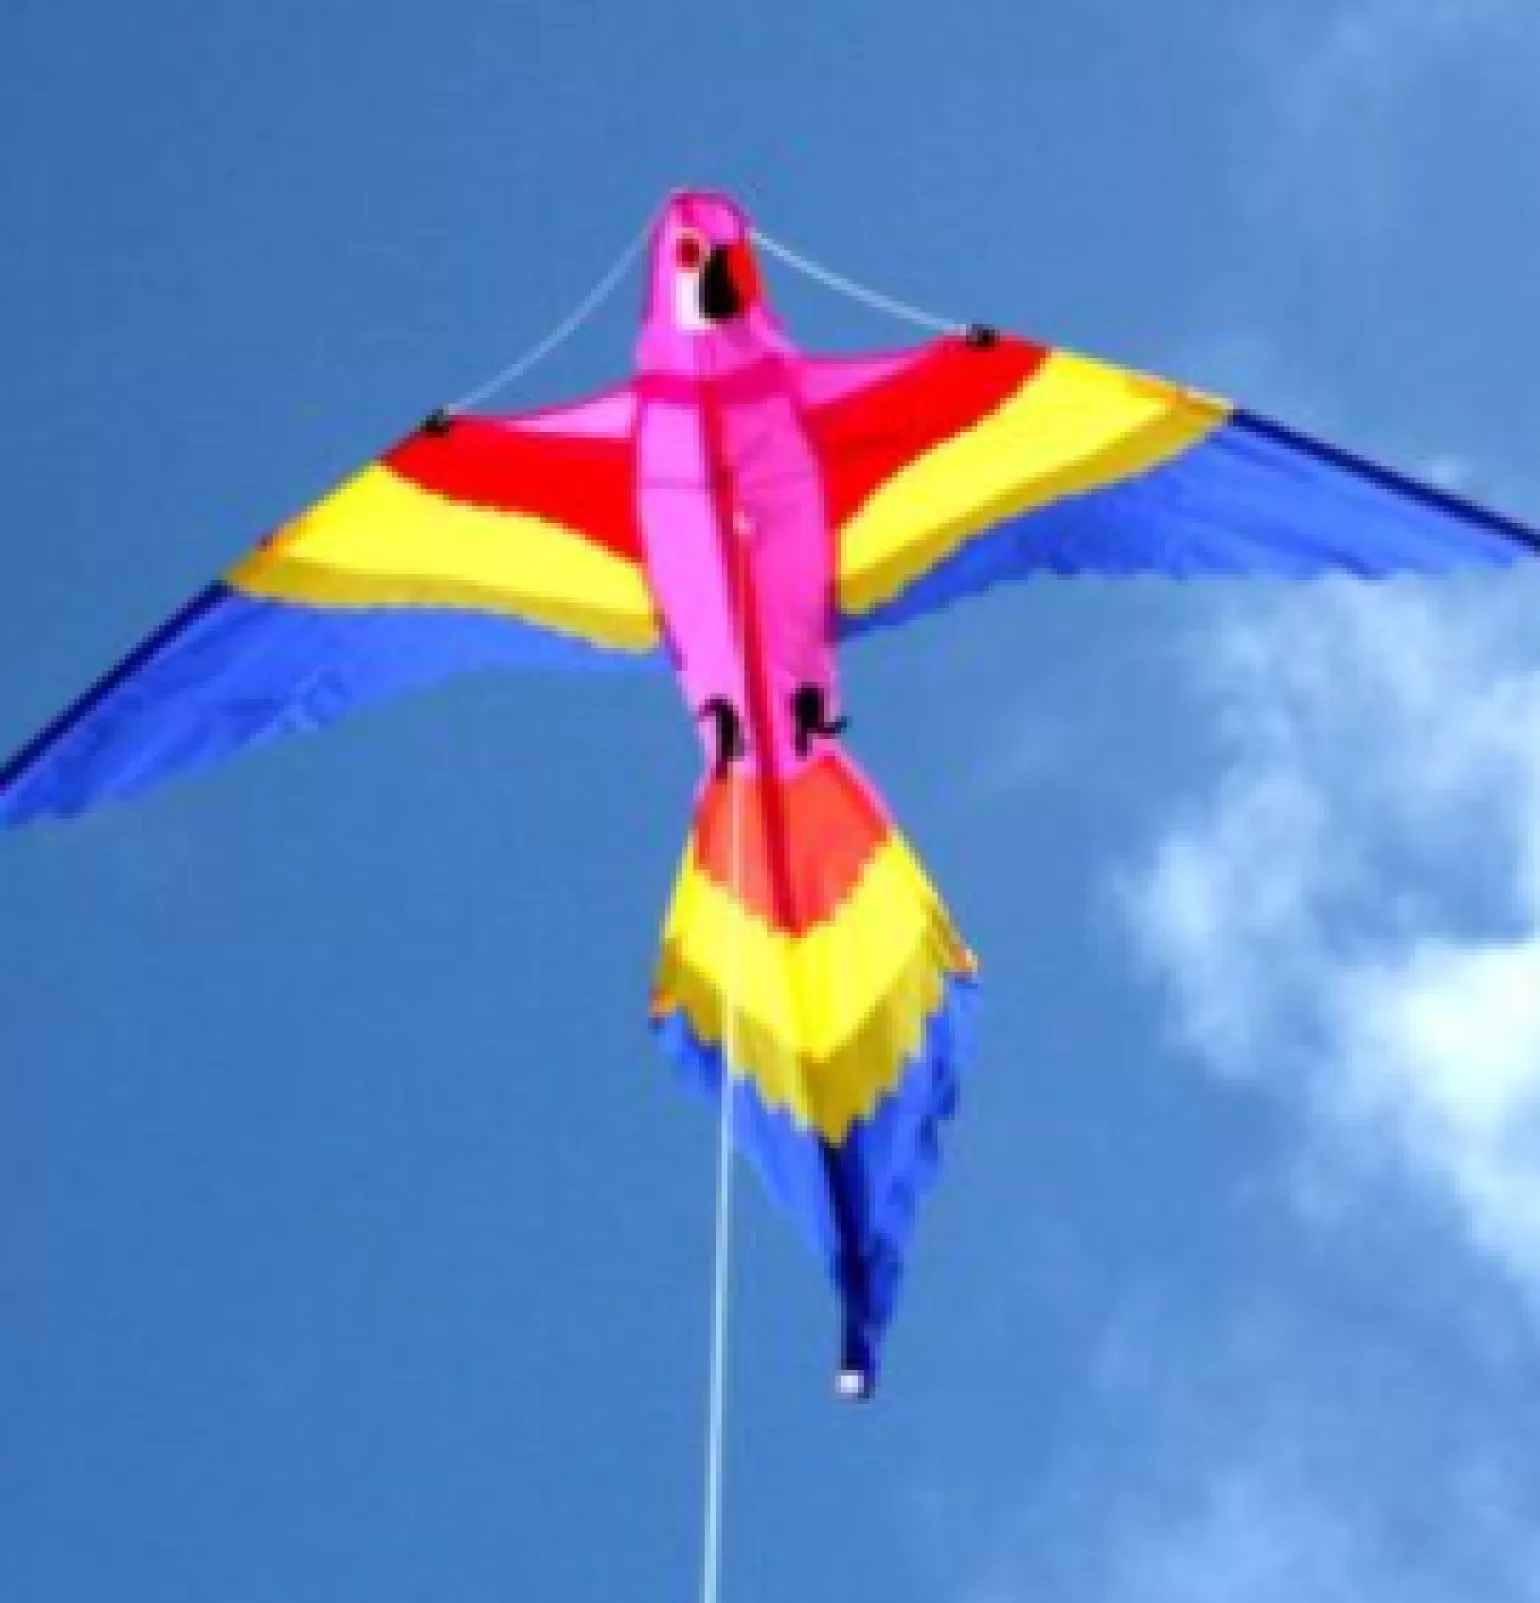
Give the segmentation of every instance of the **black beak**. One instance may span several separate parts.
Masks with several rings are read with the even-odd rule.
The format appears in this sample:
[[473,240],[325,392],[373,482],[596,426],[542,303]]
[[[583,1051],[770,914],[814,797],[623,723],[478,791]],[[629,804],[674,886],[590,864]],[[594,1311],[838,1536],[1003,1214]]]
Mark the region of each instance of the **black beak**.
[[699,305],[701,314],[706,320],[715,323],[725,322],[741,314],[744,309],[744,301],[732,269],[730,246],[719,245],[711,250],[701,274],[699,284]]

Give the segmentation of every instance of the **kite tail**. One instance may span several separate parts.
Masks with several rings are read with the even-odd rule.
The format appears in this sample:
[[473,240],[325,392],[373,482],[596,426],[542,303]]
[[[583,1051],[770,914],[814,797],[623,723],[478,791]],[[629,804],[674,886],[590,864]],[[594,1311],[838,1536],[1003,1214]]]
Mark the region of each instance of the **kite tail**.
[[938,1167],[940,1126],[956,1109],[958,1065],[977,966],[916,859],[854,764],[833,746],[789,779],[730,774],[709,779],[701,795],[669,910],[652,1004],[653,1031],[689,1079],[712,1096],[720,1094],[724,1057],[729,1060],[734,1141],[755,1163],[774,1197],[793,1214],[828,1265],[845,1313],[839,1386],[844,1395],[868,1396],[875,1385],[881,1338],[893,1309],[916,1202]]

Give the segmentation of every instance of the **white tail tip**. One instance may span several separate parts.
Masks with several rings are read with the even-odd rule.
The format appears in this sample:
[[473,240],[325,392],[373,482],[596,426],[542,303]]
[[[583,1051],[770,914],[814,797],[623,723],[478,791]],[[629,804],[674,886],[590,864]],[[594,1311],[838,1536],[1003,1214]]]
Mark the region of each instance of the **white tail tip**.
[[866,1400],[871,1394],[870,1378],[860,1370],[849,1368],[841,1368],[837,1374],[835,1384],[836,1394],[843,1399],[852,1400]]

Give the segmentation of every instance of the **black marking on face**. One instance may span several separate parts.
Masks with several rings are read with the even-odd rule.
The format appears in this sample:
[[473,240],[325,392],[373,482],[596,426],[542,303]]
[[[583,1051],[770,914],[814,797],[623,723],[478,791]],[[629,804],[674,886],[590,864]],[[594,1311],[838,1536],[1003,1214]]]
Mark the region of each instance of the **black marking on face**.
[[717,245],[709,254],[700,278],[699,305],[702,316],[710,322],[719,323],[728,321],[741,314],[744,309],[744,303],[731,269],[729,246]]

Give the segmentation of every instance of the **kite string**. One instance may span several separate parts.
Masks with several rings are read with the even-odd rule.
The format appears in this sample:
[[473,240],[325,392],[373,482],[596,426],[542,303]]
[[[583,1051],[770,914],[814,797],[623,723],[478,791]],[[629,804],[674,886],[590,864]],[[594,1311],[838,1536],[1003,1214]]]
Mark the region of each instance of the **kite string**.
[[[446,405],[444,410],[451,415],[469,411],[525,375],[553,353],[583,326],[613,291],[639,255],[654,226],[657,214],[653,211],[633,235],[613,263],[574,308],[550,332],[500,370]],[[951,334],[963,332],[968,325],[932,313],[866,285],[825,266],[761,230],[753,229],[750,237],[767,252],[805,276],[873,310],[936,333]]]
[[[725,1430],[725,1374],[732,1201],[732,1101],[731,1064],[734,1047],[733,1011],[736,1007],[735,976],[730,984],[724,1029],[719,1121],[709,1403],[705,1518],[701,1594],[702,1603],[718,1603],[721,1565],[722,1465]],[[736,795],[730,804],[730,833],[736,838]],[[730,953],[730,975],[735,963]]]
[[968,324],[940,316],[856,281],[823,265],[758,229],[752,229],[751,236],[758,246],[804,276],[871,309],[935,333],[944,334],[959,334],[967,330]]
[[728,772],[730,883],[735,914],[728,942],[726,1002],[722,1027],[710,1377],[708,1411],[706,1497],[700,1603],[718,1603],[720,1586],[722,1511],[722,1467],[725,1431],[725,1382],[732,1211],[733,1105],[732,1066],[736,1055],[742,877],[741,830],[742,788]]
[[548,357],[583,325],[611,293],[638,257],[653,227],[656,212],[650,214],[609,268],[570,313],[538,342],[491,377],[448,404],[444,410],[450,414],[459,414],[477,406],[527,373]]

